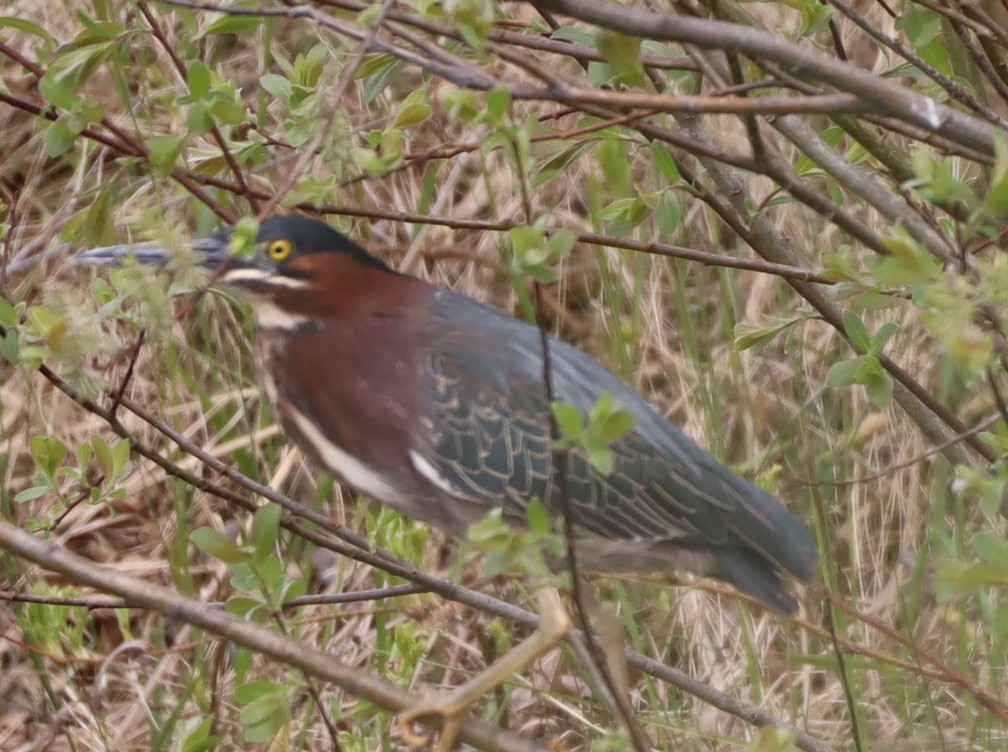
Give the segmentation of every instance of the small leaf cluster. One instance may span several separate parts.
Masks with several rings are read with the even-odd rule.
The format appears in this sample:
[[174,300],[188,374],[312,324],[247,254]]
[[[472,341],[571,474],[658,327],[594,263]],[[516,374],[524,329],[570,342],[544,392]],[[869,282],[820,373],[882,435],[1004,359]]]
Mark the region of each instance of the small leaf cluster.
[[240,594],[228,599],[227,609],[233,613],[261,623],[280,611],[284,602],[303,594],[307,584],[301,579],[290,581],[286,579],[283,564],[277,553],[281,508],[274,504],[265,504],[255,512],[246,541],[240,544],[220,531],[204,526],[192,532],[191,541],[201,550],[227,564],[231,574],[231,584]]
[[123,25],[112,22],[98,22],[82,12],[77,16],[85,26],[69,43],[61,46],[48,64],[46,73],[39,81],[39,92],[44,100],[55,109],[51,111],[55,118],[47,127],[44,145],[48,155],[58,157],[70,149],[78,135],[89,125],[101,121],[107,111],[104,105],[89,101],[78,95],[77,91],[99,67],[112,59],[123,60],[127,56],[131,35]]
[[406,139],[405,130],[429,118],[433,111],[427,100],[427,91],[421,88],[413,91],[400,103],[390,123],[381,129],[373,130],[366,134],[367,147],[353,147],[350,154],[355,164],[367,173],[377,174],[387,172],[401,164],[405,155]]
[[239,715],[239,722],[244,728],[245,739],[249,742],[269,742],[274,740],[280,730],[292,720],[294,702],[303,687],[303,682],[292,672],[286,681],[282,683],[265,680],[253,680],[240,683],[235,687],[232,697],[235,703],[243,707]]
[[[261,623],[280,613],[284,603],[305,593],[307,586],[306,579],[288,580],[279,553],[281,508],[274,504],[265,504],[256,511],[244,541],[240,543],[213,528],[203,527],[192,532],[191,539],[195,547],[227,564],[230,574],[230,582],[237,594],[228,599],[226,607],[231,613]],[[274,738],[280,729],[291,720],[295,698],[304,683],[293,672],[284,683],[265,680],[240,681],[233,695],[235,703],[244,706],[239,719],[245,730],[245,738],[251,742],[263,742]],[[242,679],[249,668],[247,655],[236,669]]]
[[556,267],[572,250],[577,240],[576,236],[571,230],[559,230],[547,236],[542,228],[535,226],[522,226],[509,229],[508,238],[511,246],[512,274],[528,276],[537,282],[549,284],[557,282],[560,277]]
[[[63,657],[67,654],[83,657],[88,653],[87,647],[90,643],[87,631],[93,621],[88,611],[84,606],[59,605],[50,603],[29,603],[20,606],[18,622],[26,642],[37,647],[49,656]],[[37,582],[30,591],[34,595],[52,598],[63,598],[80,597],[80,592],[70,587],[55,587]]]
[[283,126],[287,140],[294,147],[302,146],[310,140],[320,126],[320,119],[325,111],[325,102],[318,92],[329,57],[329,49],[322,43],[313,46],[305,53],[298,53],[291,61],[279,55],[275,59],[284,74],[270,73],[261,76],[260,83],[264,91],[287,106]]
[[863,354],[854,358],[841,361],[833,365],[826,374],[826,381],[828,385],[835,388],[858,384],[865,386],[872,403],[878,407],[885,407],[891,402],[893,389],[892,380],[882,365],[880,358],[885,347],[893,335],[899,330],[899,326],[893,322],[887,322],[881,326],[873,338],[870,334],[862,319],[851,310],[845,310],[843,314],[844,329],[854,348]]
[[555,402],[552,406],[555,419],[561,435],[557,446],[562,449],[580,448],[584,451],[588,459],[599,472],[608,475],[614,470],[614,459],[610,445],[630,434],[635,424],[635,416],[631,412],[620,407],[611,393],[607,393],[601,396],[589,413],[586,420],[581,410],[571,403],[563,402]]
[[977,184],[963,173],[964,167],[960,161],[948,156],[938,156],[925,149],[914,149],[911,160],[914,178],[904,183],[903,188],[915,191],[923,200],[949,208],[959,206],[969,210],[965,220],[955,227],[956,234],[960,242],[967,242],[977,237],[995,239],[1002,230],[1005,217],[1008,213],[1008,140],[1002,132],[994,132],[994,162],[982,196],[978,195]]
[[526,510],[526,529],[520,530],[509,525],[503,520],[501,508],[494,509],[478,522],[469,527],[466,541],[484,555],[484,568],[489,577],[504,572],[516,572],[539,576],[548,575],[551,571],[547,558],[559,559],[564,553],[562,538],[556,535],[549,511],[540,499],[532,499]]
[[[14,495],[14,503],[25,503],[51,495],[56,501],[46,507],[47,517],[29,519],[28,526],[32,530],[49,529],[53,520],[75,499],[82,496],[92,505],[126,497],[126,490],[116,485],[129,473],[131,444],[128,439],[121,439],[110,445],[101,436],[95,435],[90,442],[79,446],[74,456],[76,465],[64,465],[70,454],[69,448],[59,439],[46,436],[35,436],[30,443],[30,453],[37,469],[35,484]],[[89,469],[93,460],[101,476],[93,483],[89,478]]]

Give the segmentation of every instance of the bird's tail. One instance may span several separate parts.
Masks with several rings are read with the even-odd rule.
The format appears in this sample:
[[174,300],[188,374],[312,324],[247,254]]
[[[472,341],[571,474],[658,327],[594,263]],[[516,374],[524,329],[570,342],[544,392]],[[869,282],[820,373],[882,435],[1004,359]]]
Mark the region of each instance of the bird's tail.
[[776,568],[758,553],[750,549],[740,547],[718,548],[716,552],[717,571],[710,574],[727,581],[743,592],[758,599],[773,610],[787,616],[796,610],[797,604],[782,582]]

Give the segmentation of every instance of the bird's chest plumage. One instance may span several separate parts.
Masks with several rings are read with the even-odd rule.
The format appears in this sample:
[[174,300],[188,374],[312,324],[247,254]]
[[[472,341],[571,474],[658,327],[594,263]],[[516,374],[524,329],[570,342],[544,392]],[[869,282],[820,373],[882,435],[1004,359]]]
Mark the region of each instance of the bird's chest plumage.
[[418,394],[416,364],[398,329],[381,318],[350,321],[324,320],[285,330],[261,329],[257,339],[264,389],[286,433],[317,463],[365,494],[411,513],[411,499],[418,491],[409,458]]

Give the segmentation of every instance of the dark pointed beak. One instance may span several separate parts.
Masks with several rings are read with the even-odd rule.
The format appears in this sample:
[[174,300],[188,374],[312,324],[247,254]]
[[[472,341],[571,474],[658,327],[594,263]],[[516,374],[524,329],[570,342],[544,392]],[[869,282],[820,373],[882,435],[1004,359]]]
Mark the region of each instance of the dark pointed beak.
[[[176,252],[155,243],[139,243],[109,246],[91,249],[73,256],[73,263],[100,266],[121,266],[126,259],[133,259],[140,264],[163,267],[175,256]],[[212,270],[219,268],[229,257],[229,233],[225,231],[217,231],[208,237],[188,243],[187,251],[191,252],[199,265]],[[232,258],[232,264],[239,260]]]

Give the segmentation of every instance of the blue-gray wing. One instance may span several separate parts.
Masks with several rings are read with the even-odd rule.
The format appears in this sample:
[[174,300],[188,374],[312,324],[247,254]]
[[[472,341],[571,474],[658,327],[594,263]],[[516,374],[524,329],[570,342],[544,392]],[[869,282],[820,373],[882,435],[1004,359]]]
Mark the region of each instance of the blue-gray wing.
[[[614,468],[607,476],[596,469],[579,449],[567,454],[567,489],[572,521],[579,536],[613,543],[625,540],[628,552],[659,551],[662,545],[681,551],[719,551],[746,559],[761,558],[806,580],[817,558],[815,547],[801,523],[767,493],[737,477],[690,440],[631,389],[585,354],[551,337],[550,350],[556,399],[572,403],[586,413],[604,393],[612,393],[620,407],[635,414],[634,431],[612,445]],[[503,508],[505,517],[520,525],[528,501],[538,497],[554,512],[560,504],[543,376],[539,330],[464,297],[442,289],[429,312],[425,337],[431,344],[421,357],[423,428],[415,439],[414,450],[442,487],[475,505]],[[707,572],[738,582],[719,566]],[[626,569],[648,568],[645,561]],[[470,325],[478,320],[478,332]]]

